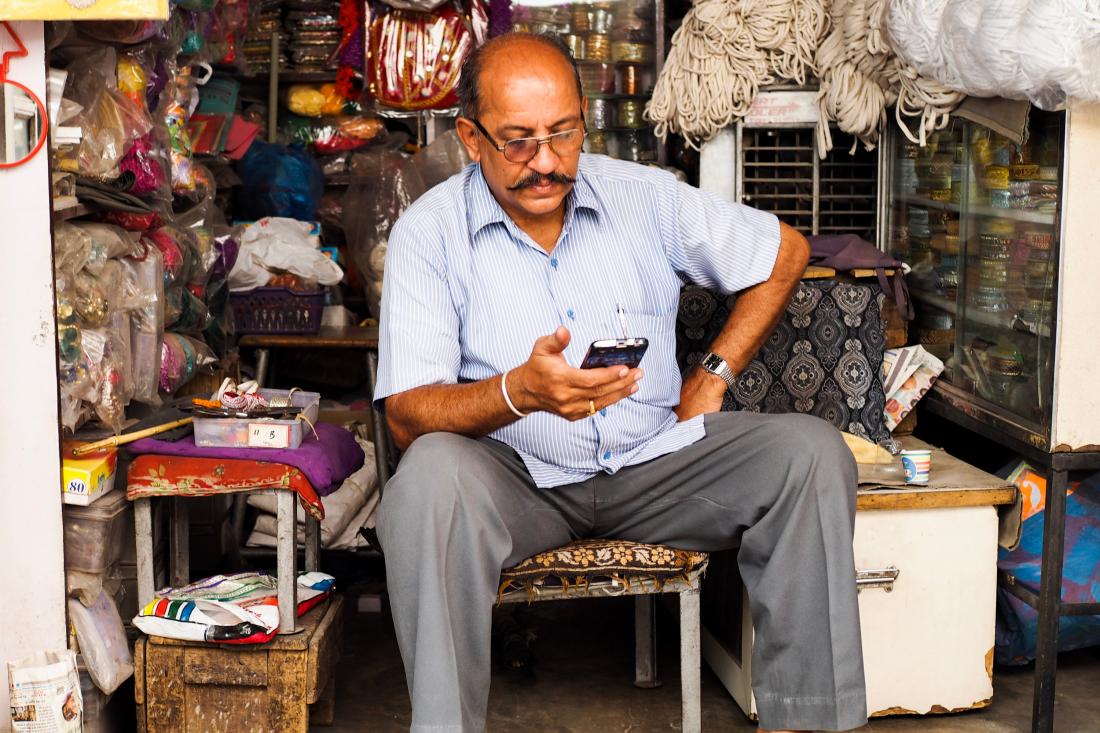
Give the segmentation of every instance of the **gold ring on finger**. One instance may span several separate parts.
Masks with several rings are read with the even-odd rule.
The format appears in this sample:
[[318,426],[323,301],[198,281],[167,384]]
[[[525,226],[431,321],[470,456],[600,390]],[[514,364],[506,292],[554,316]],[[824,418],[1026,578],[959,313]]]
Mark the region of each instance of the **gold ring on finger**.
[[596,411],[594,400],[589,400],[589,406],[588,415],[591,416],[595,415]]

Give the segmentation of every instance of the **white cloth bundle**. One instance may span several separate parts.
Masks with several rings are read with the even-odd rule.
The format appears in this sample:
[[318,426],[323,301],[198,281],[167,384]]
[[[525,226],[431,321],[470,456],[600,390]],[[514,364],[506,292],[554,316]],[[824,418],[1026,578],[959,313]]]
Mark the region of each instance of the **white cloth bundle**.
[[1071,100],[1100,100],[1100,4],[1093,0],[890,0],[887,25],[894,50],[922,75],[974,96],[1028,99],[1043,109],[1058,109]]
[[[355,549],[366,545],[357,532],[372,516],[380,498],[378,486],[374,446],[372,442],[356,438],[357,442],[364,451],[364,465],[345,480],[337,490],[322,499],[326,515],[321,524],[321,546],[327,549]],[[277,495],[274,490],[249,494],[247,502],[264,513],[257,517],[256,524],[247,541],[248,546],[275,547],[277,534]],[[300,505],[296,508],[297,541],[304,544],[304,511]]]

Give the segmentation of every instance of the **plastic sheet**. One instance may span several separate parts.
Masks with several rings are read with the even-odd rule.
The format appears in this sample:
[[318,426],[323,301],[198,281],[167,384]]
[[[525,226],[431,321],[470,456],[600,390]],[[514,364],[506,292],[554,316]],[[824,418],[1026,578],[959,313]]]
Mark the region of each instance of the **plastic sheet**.
[[349,249],[363,279],[369,308],[374,317],[379,313],[386,243],[392,226],[409,205],[426,190],[416,166],[409,157],[394,149],[378,148],[355,154],[352,158],[351,169],[353,183],[347,190],[344,200],[344,228]]
[[161,350],[161,360],[159,386],[162,392],[173,394],[196,374],[199,369],[212,365],[216,360],[210,348],[203,342],[185,335],[170,332],[164,334]]
[[162,256],[156,246],[144,246],[141,255],[124,259],[122,263],[143,298],[134,304],[131,321],[131,372],[134,389],[133,398],[141,402],[154,405],[159,404],[158,388],[160,369],[160,339],[165,327],[164,298],[164,269]]
[[1069,0],[891,0],[886,20],[894,50],[923,75],[971,96],[1028,99],[1041,108],[1049,110],[1060,109],[1072,100],[1089,101],[1100,100],[1100,29],[1094,4]]

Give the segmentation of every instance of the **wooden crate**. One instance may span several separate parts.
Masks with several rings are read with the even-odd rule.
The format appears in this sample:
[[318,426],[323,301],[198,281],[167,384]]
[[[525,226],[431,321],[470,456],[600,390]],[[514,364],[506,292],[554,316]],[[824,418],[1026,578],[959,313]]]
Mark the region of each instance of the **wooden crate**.
[[315,724],[332,724],[336,665],[341,649],[343,622],[343,601],[338,595],[300,618],[301,632],[276,637],[271,643],[259,646],[220,646],[152,637],[140,637],[135,644],[135,694],[138,733],[209,733],[216,732],[251,733],[307,733],[311,720]]

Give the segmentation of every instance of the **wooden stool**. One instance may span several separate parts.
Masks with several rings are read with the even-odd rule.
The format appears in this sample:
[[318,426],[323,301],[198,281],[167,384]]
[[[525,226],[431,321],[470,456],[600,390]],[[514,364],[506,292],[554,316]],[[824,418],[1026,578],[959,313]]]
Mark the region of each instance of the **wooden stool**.
[[[297,592],[296,493],[291,490],[278,490],[277,502],[277,555],[278,601],[280,620],[279,634],[295,633],[296,629]],[[152,497],[134,498],[135,514],[135,543],[137,567],[137,591],[140,605],[153,599],[156,588],[154,573],[154,530],[152,518]],[[168,495],[172,502],[169,523],[169,584],[177,588],[190,582],[189,561],[189,524],[186,500],[191,497],[180,495]],[[320,522],[307,512],[305,523],[305,571],[319,570],[320,546]],[[273,490],[265,486],[264,491]]]
[[281,733],[307,733],[310,724],[332,724],[335,686],[335,671],[341,648],[343,623],[343,599],[338,595],[301,617],[301,634],[278,636],[268,644],[252,646],[222,646],[154,637],[140,637],[134,648],[135,696],[139,733],[207,733],[211,731],[277,731]]
[[701,726],[700,614],[699,597],[701,578],[708,564],[707,553],[610,539],[576,541],[562,547],[535,555],[504,571],[501,576],[499,603],[509,603],[560,600],[581,597],[635,596],[635,686],[646,688],[658,686],[655,641],[654,608],[655,593],[679,593],[680,599],[682,730],[686,733],[699,733]]

